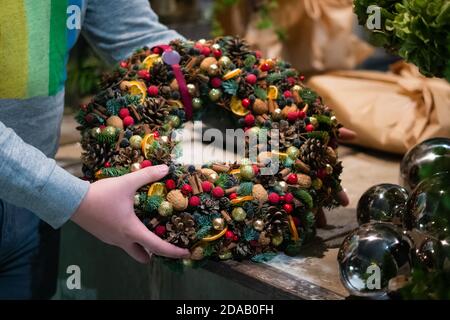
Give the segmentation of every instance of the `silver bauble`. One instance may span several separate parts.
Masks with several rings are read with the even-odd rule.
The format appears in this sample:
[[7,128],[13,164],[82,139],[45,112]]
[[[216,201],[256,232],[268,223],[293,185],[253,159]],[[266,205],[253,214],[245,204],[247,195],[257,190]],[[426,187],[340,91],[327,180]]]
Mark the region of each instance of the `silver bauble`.
[[394,219],[400,222],[403,215],[408,197],[407,190],[398,185],[385,183],[373,186],[363,193],[357,205],[357,218],[359,225],[360,225],[374,221],[387,222],[393,222]]
[[387,223],[370,223],[361,226],[346,237],[341,246],[338,255],[338,259],[341,281],[351,294],[355,296],[381,299],[387,297],[388,287],[388,283],[391,278],[401,275],[409,275],[411,270],[411,242],[395,225]]

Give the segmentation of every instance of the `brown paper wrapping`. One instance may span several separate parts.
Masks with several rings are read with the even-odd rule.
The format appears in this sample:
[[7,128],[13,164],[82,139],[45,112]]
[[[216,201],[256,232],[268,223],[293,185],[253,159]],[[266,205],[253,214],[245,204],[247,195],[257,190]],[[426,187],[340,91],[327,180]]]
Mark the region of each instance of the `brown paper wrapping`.
[[354,22],[356,17],[352,10],[352,0],[278,0],[278,7],[271,14],[272,18],[280,28],[286,31],[287,39],[280,43],[278,37],[272,29],[261,30],[257,28],[259,16],[252,9],[251,1],[241,1],[226,12],[220,14],[220,20],[225,34],[244,36],[253,47],[261,50],[266,57],[281,58],[289,62],[303,73],[318,72],[328,70],[351,69],[373,53],[373,48],[366,43],[358,39],[353,33]]
[[338,119],[344,126],[355,131],[358,136],[354,143],[358,145],[394,153],[402,154],[417,143],[432,137],[450,137],[450,84],[444,80],[435,78],[427,78],[421,75],[416,67],[402,62],[391,65],[391,72],[386,73],[367,71],[344,71],[334,72],[324,75],[312,77],[308,83],[310,87],[318,92],[335,112]]

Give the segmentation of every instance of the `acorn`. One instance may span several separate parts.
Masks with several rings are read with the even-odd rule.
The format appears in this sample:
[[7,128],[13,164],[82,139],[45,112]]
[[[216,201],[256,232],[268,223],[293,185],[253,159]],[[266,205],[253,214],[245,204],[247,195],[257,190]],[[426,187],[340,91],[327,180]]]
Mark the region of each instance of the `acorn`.
[[181,191],[177,189],[178,190],[173,190],[168,193],[166,198],[168,202],[170,202],[175,210],[177,211],[181,211],[185,210],[188,206],[188,199],[183,195]]
[[260,99],[256,99],[253,105],[253,113],[256,115],[260,115],[267,114],[269,110],[268,106],[266,102]]
[[118,129],[123,130],[123,128],[124,128],[122,119],[118,116],[112,116],[108,118],[106,122],[108,126],[111,126]]
[[268,193],[264,187],[260,184],[255,184],[253,187],[252,192],[252,196],[261,203],[264,203],[268,201]]
[[208,72],[210,68],[210,66],[218,63],[216,59],[217,58],[211,57],[207,57],[202,61],[200,65],[200,69],[205,72]]
[[297,174],[298,181],[298,185],[302,188],[307,188],[311,187],[312,183],[311,177],[305,174]]

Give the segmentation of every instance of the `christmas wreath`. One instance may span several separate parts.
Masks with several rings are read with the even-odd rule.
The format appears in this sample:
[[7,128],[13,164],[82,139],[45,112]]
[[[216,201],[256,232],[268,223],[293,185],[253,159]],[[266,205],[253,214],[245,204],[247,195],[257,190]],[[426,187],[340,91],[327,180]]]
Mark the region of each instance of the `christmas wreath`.
[[[120,63],[113,72],[104,77],[101,90],[88,104],[82,105],[77,116],[82,137],[82,159],[85,178],[90,181],[119,176],[157,164],[167,164],[170,169],[169,175],[162,180],[139,189],[135,197],[135,213],[150,230],[170,243],[191,249],[193,261],[209,257],[219,259],[239,259],[250,258],[256,261],[265,260],[279,250],[295,255],[301,246],[315,235],[315,215],[319,207],[333,207],[338,205],[337,194],[341,189],[339,176],[343,170],[336,153],[339,124],[332,112],[313,91],[304,86],[302,76],[286,62],[275,59],[264,59],[239,38],[222,37],[214,40],[186,41],[176,40],[167,45],[137,50],[130,58]],[[246,158],[234,163],[209,163],[199,167],[176,163],[176,144],[170,134],[186,122],[201,115],[201,111],[207,108],[225,108],[236,116],[238,124],[248,132],[256,132],[271,141],[275,139],[273,128],[278,134],[278,148],[259,153],[257,159]],[[275,157],[279,160],[279,170],[270,175],[261,174],[262,169],[269,167]]]

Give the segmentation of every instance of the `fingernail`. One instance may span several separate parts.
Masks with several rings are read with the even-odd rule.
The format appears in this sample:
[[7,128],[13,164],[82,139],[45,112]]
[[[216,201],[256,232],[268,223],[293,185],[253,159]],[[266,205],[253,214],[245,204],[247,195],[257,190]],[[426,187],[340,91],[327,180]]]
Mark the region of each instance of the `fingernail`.
[[166,175],[169,171],[169,167],[167,165],[163,164],[161,165],[153,166],[153,169],[156,170],[162,174]]

